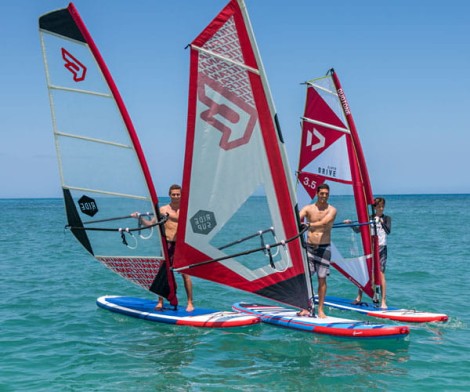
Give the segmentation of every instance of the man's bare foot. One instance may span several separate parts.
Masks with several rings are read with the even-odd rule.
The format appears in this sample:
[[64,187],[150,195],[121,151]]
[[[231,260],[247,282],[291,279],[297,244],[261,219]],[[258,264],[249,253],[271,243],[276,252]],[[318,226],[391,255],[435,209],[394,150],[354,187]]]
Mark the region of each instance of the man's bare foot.
[[155,307],[154,310],[158,311],[162,311],[163,309],[163,302],[161,302],[159,301]]
[[308,317],[310,316],[310,312],[308,310],[302,309],[301,311],[297,312],[297,316],[302,317]]
[[381,305],[381,309],[387,309],[388,308],[386,303],[384,302],[382,302]]
[[322,311],[319,311],[318,314],[318,318],[327,318],[326,314]]
[[186,309],[187,312],[192,312],[194,309],[194,307],[192,303],[188,303]]

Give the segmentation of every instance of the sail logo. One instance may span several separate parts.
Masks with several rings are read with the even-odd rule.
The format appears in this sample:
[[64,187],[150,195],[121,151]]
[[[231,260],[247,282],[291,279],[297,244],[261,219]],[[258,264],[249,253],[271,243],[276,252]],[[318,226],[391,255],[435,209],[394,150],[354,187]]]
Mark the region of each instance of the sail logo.
[[329,166],[327,167],[323,167],[319,166],[318,168],[317,166],[317,173],[322,176],[333,177],[331,178],[336,178],[337,174],[336,175],[337,171],[336,167]]
[[249,143],[258,119],[256,110],[244,100],[218,82],[208,77],[202,73],[199,73],[198,93],[198,100],[208,108],[200,113],[200,118],[222,133],[222,135],[218,146],[227,151]]
[[344,111],[346,115],[350,115],[351,113],[350,108],[343,90],[341,88],[337,90],[338,96],[342,105]]
[[210,211],[199,210],[190,220],[193,232],[196,233],[206,235],[210,233],[217,224],[214,213]]
[[[326,146],[325,145],[325,137],[315,128],[313,128],[313,131],[308,130],[307,135],[306,142],[306,146],[310,148],[312,152],[321,149]],[[315,138],[316,142],[314,143]]]
[[85,195],[84,195],[78,200],[78,204],[82,213],[92,217],[98,212],[98,208],[96,203],[95,200]]
[[73,79],[76,83],[84,80],[86,75],[87,69],[84,65],[69,52],[65,48],[61,48],[62,57],[65,63],[64,64],[65,68],[70,71],[73,75]]

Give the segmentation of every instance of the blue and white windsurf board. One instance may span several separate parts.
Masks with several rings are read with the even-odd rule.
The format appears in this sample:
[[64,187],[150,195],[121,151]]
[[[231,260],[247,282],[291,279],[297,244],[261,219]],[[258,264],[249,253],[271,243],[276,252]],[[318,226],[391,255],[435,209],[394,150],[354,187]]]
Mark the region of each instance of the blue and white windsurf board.
[[355,338],[391,338],[400,339],[406,337],[409,333],[409,327],[405,325],[395,325],[377,324],[363,321],[347,319],[329,316],[325,318],[297,316],[297,310],[274,306],[258,304],[237,303],[232,306],[233,310],[243,313],[259,316],[262,322],[293,329],[309,332],[340,337]]
[[184,307],[178,306],[176,311],[173,306],[165,305],[162,310],[156,310],[155,307],[158,301],[140,298],[121,296],[101,296],[96,302],[99,307],[107,310],[125,315],[150,321],[171,324],[188,326],[212,328],[220,328],[244,326],[259,323],[260,321],[259,317],[255,315],[242,314],[232,311],[226,312],[209,309],[197,308],[190,312],[186,311]]

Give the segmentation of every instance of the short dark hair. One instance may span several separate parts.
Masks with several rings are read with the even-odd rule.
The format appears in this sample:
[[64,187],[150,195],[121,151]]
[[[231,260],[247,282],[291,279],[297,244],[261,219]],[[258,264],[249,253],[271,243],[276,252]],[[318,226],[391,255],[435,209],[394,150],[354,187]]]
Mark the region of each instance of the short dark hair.
[[385,198],[381,197],[376,197],[374,200],[374,208],[378,204],[382,203],[385,208]]
[[317,190],[317,194],[319,193],[321,189],[325,189],[328,190],[329,193],[330,189],[330,188],[328,184],[324,183],[322,184],[319,186],[318,186]]
[[174,184],[170,186],[169,191],[169,195],[171,195],[172,190],[181,190],[181,186],[177,184]]

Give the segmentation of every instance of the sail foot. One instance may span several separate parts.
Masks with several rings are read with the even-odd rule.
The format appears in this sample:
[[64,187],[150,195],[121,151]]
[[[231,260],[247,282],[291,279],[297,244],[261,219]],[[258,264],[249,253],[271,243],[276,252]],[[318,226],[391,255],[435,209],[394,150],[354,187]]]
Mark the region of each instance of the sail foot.
[[285,280],[259,290],[255,294],[278,301],[285,304],[288,304],[295,307],[303,309],[307,309],[311,307],[306,284],[306,278],[304,274],[300,274],[292,278]]

